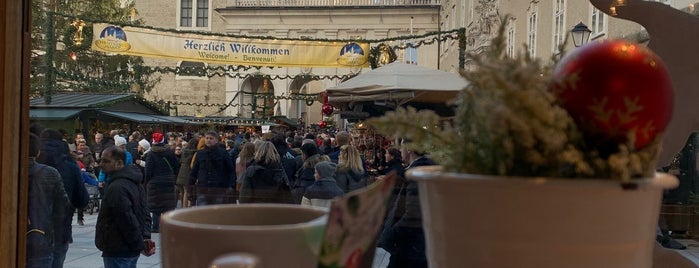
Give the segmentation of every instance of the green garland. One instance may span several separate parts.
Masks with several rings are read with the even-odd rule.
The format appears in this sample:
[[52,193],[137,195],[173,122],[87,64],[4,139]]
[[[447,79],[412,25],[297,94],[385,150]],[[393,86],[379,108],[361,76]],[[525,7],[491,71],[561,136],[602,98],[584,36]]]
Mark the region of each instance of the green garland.
[[63,34],[63,38],[62,40],[66,47],[68,51],[79,52],[89,50],[91,46],[93,35],[93,28],[85,26],[82,29],[82,34],[83,40],[80,45],[76,45],[75,42],[74,37],[77,31],[77,27],[67,27]]
[[[131,23],[126,23],[102,20],[101,19],[81,17],[63,13],[49,11],[49,13],[74,20],[79,19],[91,23],[105,23],[121,27],[133,27],[180,34],[193,34],[209,36],[215,36],[235,38],[248,38],[264,40],[277,40],[300,41],[296,38],[265,36],[260,36],[236,34],[227,34],[207,32],[201,31],[181,30],[139,25]],[[401,36],[388,38],[374,39],[337,39],[317,38],[305,39],[302,41],[316,41],[339,42],[356,42],[379,43],[394,41],[410,40],[415,39],[422,39],[427,37],[444,35],[447,36],[451,36],[451,33],[458,33],[460,29],[452,29],[454,30],[442,31],[435,31],[426,33],[421,35]],[[424,44],[424,42],[416,41],[416,44]],[[432,43],[437,40],[431,40]],[[452,39],[456,39],[456,37],[452,37]]]
[[[164,67],[134,66],[132,74],[170,73],[186,76],[244,78],[262,78],[270,80],[295,79],[299,78],[320,80],[327,79],[347,80],[357,74],[337,75],[275,75],[241,74],[240,71],[247,71],[253,69],[261,70],[262,66],[229,66],[181,67]],[[385,42],[412,40],[411,42],[392,46],[389,53],[392,61],[396,59],[395,50],[399,49],[414,48],[455,39],[459,39],[459,66],[463,69],[465,60],[465,28],[453,29],[455,30],[429,32],[421,35],[401,36],[389,38],[375,39],[326,39],[322,38],[310,39],[304,39],[304,41],[351,42],[362,42],[380,44],[371,48],[368,58],[372,68],[376,68],[379,54],[379,47],[386,46]],[[186,31],[101,20],[48,11],[46,27],[48,32],[52,33],[53,21],[53,15],[60,16],[74,20],[80,19],[87,23],[106,23],[122,27],[129,26],[166,32],[181,33],[238,38],[249,38],[265,40],[299,40],[295,38],[281,38],[269,36],[256,36],[225,34],[197,31]],[[92,77],[79,73],[61,71],[49,66],[47,73],[47,80],[44,90],[45,99],[49,102],[55,76],[76,81],[84,81],[99,86],[125,90],[131,87],[132,82],[107,81],[101,78]],[[79,45],[75,44],[74,37],[77,31],[77,27],[67,27],[63,35],[63,42],[70,51],[77,52],[89,50],[92,42],[93,28],[86,24],[82,30],[83,42]],[[289,96],[271,96],[267,93],[259,93],[243,92],[243,93],[266,99],[271,98],[278,100],[304,100],[310,107],[317,99],[317,94],[293,94]],[[248,105],[252,107],[252,104],[212,104],[181,102],[168,102],[168,105],[187,105],[211,107],[232,107]],[[54,35],[47,35],[46,39],[47,47],[53,47]],[[52,56],[53,50],[47,49],[47,58]]]

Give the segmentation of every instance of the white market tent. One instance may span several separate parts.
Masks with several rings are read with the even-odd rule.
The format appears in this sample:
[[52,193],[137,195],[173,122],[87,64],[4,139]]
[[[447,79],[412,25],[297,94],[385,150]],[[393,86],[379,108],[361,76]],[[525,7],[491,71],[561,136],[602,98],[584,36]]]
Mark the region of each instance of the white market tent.
[[463,77],[457,74],[400,62],[394,62],[361,74],[326,90],[328,95],[328,101],[335,104],[368,101],[395,101],[399,105],[409,102],[432,103],[444,103],[455,98],[459,92],[469,84]]

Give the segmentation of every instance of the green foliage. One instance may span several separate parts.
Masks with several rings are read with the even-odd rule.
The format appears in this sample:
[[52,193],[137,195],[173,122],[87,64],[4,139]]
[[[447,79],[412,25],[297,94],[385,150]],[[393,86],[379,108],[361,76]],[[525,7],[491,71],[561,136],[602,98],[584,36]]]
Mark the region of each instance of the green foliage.
[[[80,17],[97,17],[111,21],[136,25],[142,25],[143,21],[131,21],[132,9],[135,13],[134,2],[122,7],[119,0],[93,1],[87,0],[65,1],[51,1],[32,1],[32,52],[31,79],[32,97],[49,95],[53,92],[64,91],[110,93],[124,92],[135,90],[139,93],[146,92],[153,88],[159,79],[147,72],[140,72],[144,60],[140,57],[117,55],[108,55],[104,53],[90,50],[92,31],[92,24],[87,21],[82,30],[83,44],[76,44],[74,40],[77,28],[71,25],[75,18],[57,15],[57,13]],[[76,60],[70,58],[71,52],[75,53]]]
[[468,55],[477,66],[474,70],[461,72],[470,84],[458,95],[453,126],[441,123],[439,117],[432,111],[398,107],[395,112],[389,112],[382,117],[368,120],[367,123],[384,135],[413,139],[411,149],[427,152],[449,172],[532,177],[537,176],[575,178],[608,178],[625,181],[635,178],[652,176],[659,142],[638,151],[632,151],[628,144],[620,144],[617,153],[602,158],[596,148],[589,148],[571,116],[557,104],[555,97],[547,90],[550,82],[552,66],[543,64],[525,54],[509,57],[505,55],[504,24],[498,36],[492,40],[490,49],[481,55]]

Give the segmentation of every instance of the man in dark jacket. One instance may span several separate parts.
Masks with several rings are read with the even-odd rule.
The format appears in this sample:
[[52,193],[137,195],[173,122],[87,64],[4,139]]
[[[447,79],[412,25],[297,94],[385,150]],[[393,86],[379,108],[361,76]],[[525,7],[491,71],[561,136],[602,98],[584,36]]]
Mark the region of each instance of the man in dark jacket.
[[[379,245],[391,254],[389,265],[386,267],[412,267],[417,268],[428,267],[427,263],[424,232],[422,226],[422,219],[417,181],[407,180],[401,185],[395,185],[403,189],[398,192],[402,194],[394,199],[393,206],[389,209],[394,210],[388,214],[396,216],[387,219],[385,228],[381,235]],[[408,150],[405,145],[406,141],[404,141],[401,152],[403,157],[409,164],[406,170],[419,166],[435,165],[435,162],[428,158],[425,153]]]
[[47,128],[41,132],[41,142],[40,149],[41,153],[37,156],[36,161],[54,168],[60,173],[64,188],[72,206],[72,210],[63,218],[63,225],[58,229],[54,247],[53,268],[63,267],[63,263],[70,243],[72,243],[72,218],[74,209],[84,209],[88,202],[89,198],[77,162],[69,153],[68,144],[63,140],[63,136],[58,130]]
[[29,163],[28,216],[26,242],[26,267],[31,268],[38,268],[51,267],[53,263],[54,250],[53,246],[59,235],[58,231],[62,230],[65,222],[65,218],[72,214],[72,207],[66,193],[59,173],[55,168],[35,162],[35,158],[39,153],[39,137],[32,133],[29,140]]
[[219,144],[219,135],[214,131],[210,131],[205,134],[205,148],[197,152],[194,157],[190,174],[190,185],[196,185],[197,198],[196,205],[219,204],[224,203],[224,197],[233,192],[236,184],[236,177],[235,166],[226,151]]
[[97,221],[96,227],[95,246],[102,251],[103,262],[105,267],[120,267],[135,268],[140,254],[142,253],[146,256],[152,255],[155,251],[154,242],[150,239],[151,233],[151,217],[146,205],[146,195],[142,185],[142,173],[135,165],[125,165],[126,157],[124,150],[114,146],[105,149],[102,154],[101,166],[103,171],[110,176],[110,183],[106,186]]
[[293,154],[285,140],[286,136],[282,133],[277,133],[272,137],[271,141],[274,145],[278,153],[279,153],[280,161],[285,172],[287,177],[287,181],[286,183],[290,186],[294,185],[296,179],[296,174],[299,169],[303,166],[303,160],[301,156],[297,156]]

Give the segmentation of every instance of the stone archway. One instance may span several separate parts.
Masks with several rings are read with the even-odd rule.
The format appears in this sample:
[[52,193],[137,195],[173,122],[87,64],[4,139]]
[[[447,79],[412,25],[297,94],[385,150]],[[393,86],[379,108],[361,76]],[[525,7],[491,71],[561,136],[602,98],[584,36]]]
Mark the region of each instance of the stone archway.
[[[240,99],[239,116],[249,118],[268,118],[274,116],[276,102],[274,98],[275,94],[274,93],[275,91],[273,83],[268,78],[252,76],[253,77],[246,78],[242,83],[240,87]],[[268,99],[256,94],[270,94]]]
[[[290,100],[290,104],[287,112],[288,118],[302,118],[304,122],[308,122],[307,118],[303,118],[306,112],[306,101],[302,100]],[[292,97],[295,94],[306,94],[306,84],[314,80],[310,77],[299,76],[293,79],[289,87],[289,92]]]

